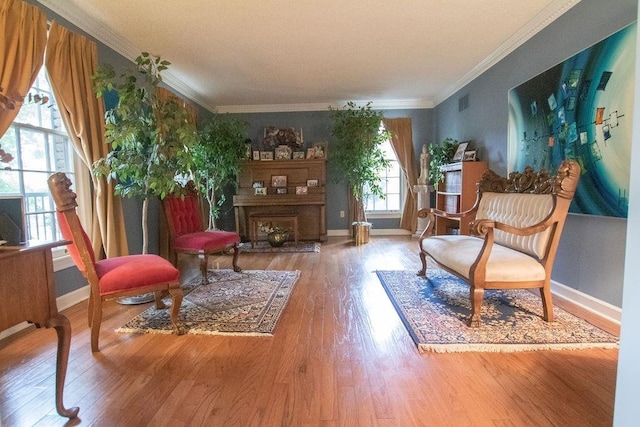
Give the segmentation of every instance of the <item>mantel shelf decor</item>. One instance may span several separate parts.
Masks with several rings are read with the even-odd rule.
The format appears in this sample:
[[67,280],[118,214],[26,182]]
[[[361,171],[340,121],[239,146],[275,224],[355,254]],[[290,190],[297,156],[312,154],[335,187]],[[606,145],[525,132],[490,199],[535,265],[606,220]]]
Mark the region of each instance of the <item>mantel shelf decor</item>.
[[298,132],[296,132],[295,128],[278,128],[271,126],[264,129],[264,133],[262,141],[263,150],[273,150],[282,145],[290,147],[293,151],[297,151],[301,149],[304,143],[302,129]]

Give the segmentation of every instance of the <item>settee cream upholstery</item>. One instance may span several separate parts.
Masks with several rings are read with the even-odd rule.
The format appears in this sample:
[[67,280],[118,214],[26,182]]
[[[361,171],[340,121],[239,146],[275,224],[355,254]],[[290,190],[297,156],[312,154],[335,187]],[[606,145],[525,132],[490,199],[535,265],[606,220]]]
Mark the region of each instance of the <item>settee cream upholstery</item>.
[[[486,171],[479,183],[476,202],[470,210],[459,214],[451,214],[433,208],[421,210],[418,215],[423,218],[428,218],[428,223],[419,240],[422,268],[418,274],[423,276],[427,275],[427,258],[432,259],[436,264],[466,281],[470,286],[472,314],[468,325],[476,327],[480,325],[480,315],[484,289],[527,288],[539,288],[543,305],[545,321],[553,321],[553,315],[550,288],[551,271],[565,219],[579,179],[580,169],[576,162],[567,159],[559,167],[556,176],[550,176],[544,171],[537,173],[528,167],[524,173],[512,173],[508,178],[500,177],[492,171]],[[436,216],[455,218],[461,218],[472,214],[475,218],[471,227],[473,235],[432,235]]]

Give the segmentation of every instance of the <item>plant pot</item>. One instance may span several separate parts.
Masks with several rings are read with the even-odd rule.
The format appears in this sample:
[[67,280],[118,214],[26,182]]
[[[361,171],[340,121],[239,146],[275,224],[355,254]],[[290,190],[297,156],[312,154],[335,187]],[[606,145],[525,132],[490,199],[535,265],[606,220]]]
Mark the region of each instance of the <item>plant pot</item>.
[[279,233],[276,232],[268,234],[267,239],[268,242],[270,246],[275,247],[279,247],[283,246],[286,241],[287,241],[289,236],[288,233]]
[[372,224],[368,222],[353,222],[352,225],[352,231],[354,240],[356,245],[365,244],[369,242],[370,230]]

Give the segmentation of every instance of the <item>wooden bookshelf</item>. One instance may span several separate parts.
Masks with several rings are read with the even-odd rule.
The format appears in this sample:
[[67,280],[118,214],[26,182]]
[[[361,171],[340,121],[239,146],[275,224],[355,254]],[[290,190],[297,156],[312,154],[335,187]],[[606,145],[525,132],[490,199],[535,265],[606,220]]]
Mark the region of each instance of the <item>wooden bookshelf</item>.
[[[451,213],[458,213],[466,211],[472,207],[476,198],[476,184],[480,179],[482,175],[487,168],[487,163],[478,161],[469,161],[467,162],[454,163],[441,167],[444,174],[444,180],[440,183],[436,192],[436,208]],[[437,235],[452,234],[469,234],[469,224],[471,218],[460,219],[436,217],[436,222],[435,231]]]

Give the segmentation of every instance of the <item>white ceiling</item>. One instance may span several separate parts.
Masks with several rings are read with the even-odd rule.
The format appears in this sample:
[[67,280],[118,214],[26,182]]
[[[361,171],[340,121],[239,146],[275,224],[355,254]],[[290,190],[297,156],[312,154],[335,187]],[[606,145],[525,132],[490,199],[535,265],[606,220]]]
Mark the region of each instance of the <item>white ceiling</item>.
[[37,0],[127,58],[134,59],[142,50],[158,55],[172,63],[164,78],[168,84],[211,111],[230,112],[325,110],[329,105],[342,106],[347,99],[363,103],[371,100],[376,108],[429,108],[438,104],[531,37],[581,0],[225,0]]

